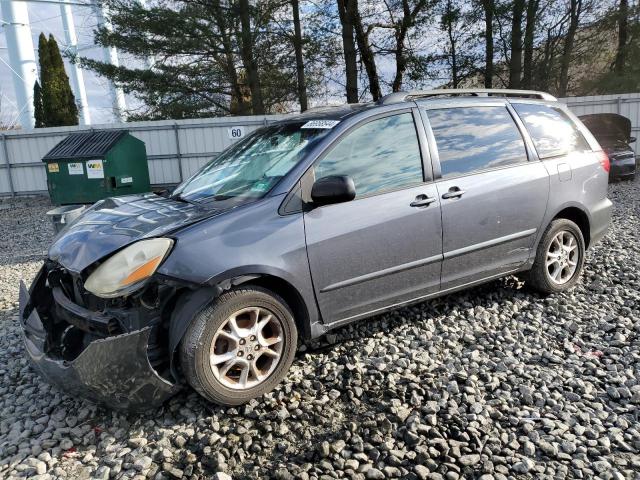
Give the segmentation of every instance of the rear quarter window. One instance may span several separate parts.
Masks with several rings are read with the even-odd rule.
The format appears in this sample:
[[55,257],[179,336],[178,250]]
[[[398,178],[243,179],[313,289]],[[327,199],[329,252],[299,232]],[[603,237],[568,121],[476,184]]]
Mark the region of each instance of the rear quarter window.
[[581,152],[591,150],[590,146],[571,120],[561,109],[539,104],[511,103],[522,120],[534,143],[538,155],[541,159],[569,154],[573,152]]

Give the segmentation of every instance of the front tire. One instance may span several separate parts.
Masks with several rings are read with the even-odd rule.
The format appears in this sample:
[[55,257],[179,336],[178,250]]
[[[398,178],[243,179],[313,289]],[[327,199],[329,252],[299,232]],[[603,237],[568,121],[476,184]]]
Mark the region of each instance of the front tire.
[[539,244],[533,266],[526,276],[524,281],[541,293],[548,294],[563,292],[569,290],[577,283],[584,264],[585,250],[585,242],[580,228],[573,222],[567,219],[556,219],[550,223]]
[[293,360],[297,343],[297,330],[293,316],[288,306],[278,295],[260,287],[254,286],[240,288],[223,293],[193,319],[181,343],[180,350],[181,365],[187,381],[197,392],[210,401],[227,406],[239,405],[270,391],[284,378]]

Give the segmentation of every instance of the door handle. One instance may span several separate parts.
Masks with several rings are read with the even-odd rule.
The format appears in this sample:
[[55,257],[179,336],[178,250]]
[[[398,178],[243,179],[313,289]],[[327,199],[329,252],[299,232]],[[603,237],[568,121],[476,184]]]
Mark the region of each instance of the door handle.
[[420,207],[427,206],[435,202],[436,198],[432,197],[428,197],[427,195],[422,194],[417,196],[413,202],[409,203],[411,207]]
[[465,192],[466,191],[462,190],[458,187],[451,187],[448,192],[444,193],[442,196],[443,199],[449,199],[458,198],[462,196]]

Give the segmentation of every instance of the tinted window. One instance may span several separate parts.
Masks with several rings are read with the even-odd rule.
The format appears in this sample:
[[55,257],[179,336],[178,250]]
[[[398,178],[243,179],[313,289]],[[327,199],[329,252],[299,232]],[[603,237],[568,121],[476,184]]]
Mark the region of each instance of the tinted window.
[[532,138],[540,158],[562,155],[577,151],[590,150],[589,146],[584,138],[564,112],[559,109],[537,104],[512,104],[523,121]]
[[526,151],[522,137],[506,107],[465,107],[429,110],[428,115],[437,145],[443,177],[463,174],[476,171],[519,163],[527,161]]
[[316,179],[331,175],[350,175],[354,181],[357,196],[395,189],[421,183],[423,179],[420,150],[412,114],[404,113],[372,121],[347,134],[315,167]]

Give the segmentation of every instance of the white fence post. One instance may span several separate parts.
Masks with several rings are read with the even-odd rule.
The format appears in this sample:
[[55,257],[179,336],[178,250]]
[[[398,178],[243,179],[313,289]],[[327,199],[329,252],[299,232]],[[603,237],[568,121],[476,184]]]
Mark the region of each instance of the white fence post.
[[15,190],[13,182],[12,174],[11,169],[11,164],[8,152],[6,134],[2,135],[3,152],[4,164],[4,168],[6,171],[7,179],[9,187],[9,192],[12,197],[15,196]]

